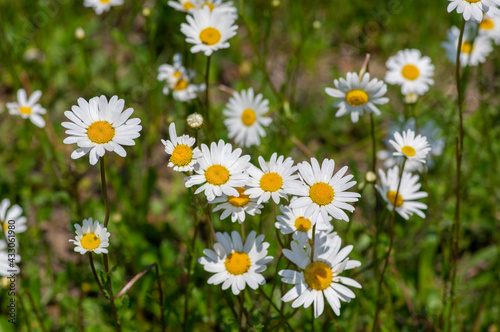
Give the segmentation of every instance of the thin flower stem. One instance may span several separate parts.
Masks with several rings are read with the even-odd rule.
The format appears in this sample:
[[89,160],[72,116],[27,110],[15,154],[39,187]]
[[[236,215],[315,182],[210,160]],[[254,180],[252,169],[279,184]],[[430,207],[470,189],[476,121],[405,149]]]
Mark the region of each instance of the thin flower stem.
[[241,225],[241,235],[243,243],[245,242],[245,229],[243,221],[240,225]]
[[311,308],[311,331],[314,332],[314,323],[315,319],[314,312],[314,305],[312,305]]
[[244,299],[244,290],[245,292],[244,288],[241,293],[240,293],[238,297],[240,303],[240,307],[239,326],[239,331],[244,331],[245,329],[245,318]]
[[162,327],[162,331],[165,331],[166,329],[166,324],[164,312],[164,301],[163,292],[161,284],[161,281],[159,273],[159,268],[157,263],[156,262],[154,267],[155,269],[155,273],[158,286],[159,290],[160,304],[160,310]]
[[[209,227],[210,227],[214,242],[218,242],[218,240],[216,236],[216,233],[214,229],[212,218],[212,212],[208,203],[207,204],[205,209],[205,206],[198,195],[194,194],[197,200],[199,205],[203,207],[202,208],[204,212],[207,216],[208,217]],[[196,186],[192,186],[194,187],[194,190],[196,190]],[[211,242],[210,247],[212,244]]]
[[[283,256],[283,255],[282,251],[281,251],[276,264],[275,276],[274,279],[270,295],[270,298],[272,299],[276,285],[278,278],[278,271],[280,262]],[[271,305],[275,305],[274,304],[271,300],[270,302],[266,311],[267,313],[266,317],[269,316],[270,310]],[[278,311],[280,310],[278,309],[277,309]]]
[[32,331],[31,327],[31,323],[30,319],[29,314],[26,307],[25,306],[21,295],[19,291],[17,294],[17,296],[21,310],[25,315],[25,319],[19,320],[25,323],[26,323],[27,331],[30,332]]
[[109,264],[107,254],[103,254],[103,262],[107,279],[107,283],[109,295],[109,299],[117,329],[119,331],[121,331],[121,327],[119,321],[114,301],[113,289],[112,288],[111,277],[109,273]]
[[209,130],[210,132],[210,107],[209,88],[209,76],[210,70],[211,56],[207,56],[207,60],[205,76],[205,82],[206,88],[205,92],[206,110],[206,126]]
[[[280,245],[281,251],[284,247],[284,245],[280,237],[279,229],[275,228],[277,238]],[[273,226],[277,219],[276,210],[276,203],[273,202],[273,219],[274,217],[272,224],[273,224]]]
[[312,236],[311,253],[311,263],[314,262],[314,257],[315,241],[316,235],[315,237],[316,231],[316,224],[315,224],[312,229]]
[[106,214],[105,213],[104,227],[108,228],[107,227],[109,220],[110,211],[108,198],[106,180],[105,169],[105,165],[104,156],[100,157],[100,168],[101,182],[103,198],[105,206]]
[[27,294],[28,300],[29,301],[38,323],[38,324],[43,332],[45,332],[47,331],[43,323],[43,320],[38,309],[36,307],[30,292],[22,292]]
[[[270,297],[266,295],[262,288],[259,288],[259,289],[261,293],[269,302],[276,311],[278,313],[280,313],[280,309],[276,306]],[[284,324],[292,331],[294,331],[292,327],[289,324],[287,320],[291,317],[290,316],[289,314],[288,317],[285,321],[285,317],[282,317],[278,326],[280,326],[284,320]],[[299,309],[297,308],[294,313]]]
[[108,296],[107,296],[101,283],[96,272],[95,266],[94,263],[92,253],[93,252],[89,251],[88,255],[90,263],[91,268],[93,273],[94,278],[96,281],[99,287],[100,291],[104,298],[105,298],[108,300],[109,300]]
[[190,250],[188,254],[188,268],[187,283],[185,292],[184,313],[183,331],[188,331],[188,317],[189,295],[189,287],[191,275],[192,264],[192,260],[194,256],[193,253],[195,248],[197,236],[198,234],[198,222],[195,223],[195,228],[193,238],[191,242],[191,245]]

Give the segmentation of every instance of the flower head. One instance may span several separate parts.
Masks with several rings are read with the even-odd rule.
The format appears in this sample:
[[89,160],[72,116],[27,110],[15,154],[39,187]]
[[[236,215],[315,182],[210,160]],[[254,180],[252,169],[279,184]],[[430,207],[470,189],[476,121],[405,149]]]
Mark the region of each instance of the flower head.
[[[468,66],[476,66],[480,63],[484,63],[487,57],[493,50],[490,39],[483,35],[478,36],[473,40],[468,29],[464,33],[460,55],[460,63],[462,67]],[[447,58],[453,63],[456,64],[457,48],[459,40],[460,31],[455,25],[447,31],[447,40],[441,43],[442,46],[445,50]]]
[[0,226],[3,230],[5,234],[8,234],[9,230],[12,230],[14,235],[26,231],[26,222],[27,220],[25,216],[22,216],[23,211],[21,207],[17,204],[11,205],[10,199],[3,199],[0,203]]
[[422,163],[426,163],[426,158],[431,149],[428,142],[426,137],[419,134],[420,135],[415,136],[415,132],[409,128],[408,130],[404,131],[402,137],[399,132],[395,132],[394,137],[395,140],[389,140],[389,143],[397,150],[392,154],[395,156],[403,156],[409,160],[413,160],[418,161]]
[[479,23],[478,30],[479,35],[487,37],[494,41],[495,45],[500,45],[500,16],[494,17],[490,17],[486,15],[485,14],[481,22]]
[[82,220],[84,225],[74,224],[76,231],[76,235],[75,240],[72,239],[68,240],[76,245],[74,251],[82,254],[82,255],[89,251],[93,252],[97,254],[104,253],[108,253],[107,247],[109,246],[109,240],[110,234],[104,226],[104,224],[100,224],[97,220],[93,222],[92,218]]
[[500,15],[500,10],[497,8],[500,4],[499,0],[447,0],[451,2],[448,6],[447,11],[450,12],[456,9],[457,13],[462,14],[463,12],[463,18],[467,21],[472,18],[478,22],[481,22],[483,17],[483,12],[487,13],[487,14],[492,16],[496,16]]
[[431,63],[431,59],[426,56],[422,56],[420,51],[416,49],[406,49],[389,58],[386,63],[388,70],[385,77],[385,81],[390,84],[394,84],[401,85],[401,90],[402,94],[407,95],[413,93],[421,95],[428,91],[430,85],[434,84],[432,77],[434,73],[434,67]]
[[214,211],[224,210],[220,217],[221,221],[229,216],[231,216],[232,223],[238,220],[239,223],[244,223],[246,214],[253,216],[256,214],[260,214],[263,207],[264,206],[258,203],[256,198],[250,198],[249,195],[244,194],[246,187],[239,187],[235,189],[239,192],[239,196],[228,196],[223,194],[222,196],[214,198],[210,203],[223,203],[216,206],[213,210]]
[[37,103],[40,98],[42,94],[39,90],[35,91],[28,99],[25,89],[19,89],[17,93],[17,97],[18,101],[16,102],[7,103],[7,107],[10,115],[20,115],[24,119],[29,118],[32,123],[38,127],[42,128],[45,127],[45,121],[41,115],[42,114],[46,114],[46,110]]
[[175,123],[171,123],[169,127],[169,133],[170,139],[166,141],[165,140],[161,140],[165,147],[165,152],[171,156],[167,167],[173,167],[174,171],[184,172],[189,171],[193,171],[198,159],[202,156],[201,150],[197,147],[192,148],[196,141],[196,139],[187,135],[183,135],[178,137],[176,132]]
[[84,6],[87,7],[93,7],[97,15],[101,15],[104,12],[109,11],[112,6],[116,6],[121,5],[123,4],[123,0],[85,0],[84,2]]

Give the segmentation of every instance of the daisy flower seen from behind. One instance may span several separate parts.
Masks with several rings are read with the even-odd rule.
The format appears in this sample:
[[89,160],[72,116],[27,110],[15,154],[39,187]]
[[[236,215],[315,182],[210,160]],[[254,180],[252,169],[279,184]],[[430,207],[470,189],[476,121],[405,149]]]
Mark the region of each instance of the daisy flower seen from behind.
[[381,105],[386,104],[389,100],[385,95],[387,91],[387,87],[384,82],[375,78],[370,81],[370,73],[365,73],[360,80],[358,73],[347,73],[347,79],[340,78],[339,80],[335,79],[334,82],[335,88],[326,88],[325,92],[329,95],[340,100],[333,104],[334,107],[339,108],[335,116],[339,117],[350,113],[352,122],[356,123],[364,112],[372,112],[377,115],[381,114],[376,105]]
[[77,159],[82,157],[88,153],[91,166],[95,165],[100,157],[104,156],[106,151],[115,151],[120,157],[125,157],[127,153],[122,145],[130,146],[135,145],[134,139],[139,137],[142,127],[139,125],[141,120],[137,118],[129,119],[134,110],[131,107],[123,111],[125,101],[114,95],[109,102],[105,96],[91,98],[89,102],[82,98],[78,98],[78,106],[73,106],[71,111],[67,111],[63,114],[72,122],[63,122],[62,126],[66,128],[66,134],[71,135],[64,140],[64,144],[72,144],[76,143],[78,147],[71,155],[71,159]]
[[267,127],[273,120],[269,117],[263,116],[269,111],[268,100],[263,98],[262,94],[255,95],[253,89],[249,89],[234,93],[229,100],[223,113],[228,118],[223,121],[228,130],[230,139],[234,139],[237,144],[247,147],[254,145],[260,145],[260,137],[267,136],[263,127]]
[[240,224],[244,222],[246,214],[253,216],[256,214],[260,214],[263,207],[264,206],[258,203],[256,198],[251,199],[249,196],[244,194],[246,187],[238,187],[234,189],[238,190],[239,196],[231,196],[223,195],[214,199],[209,203],[223,203],[216,206],[213,210],[214,212],[216,211],[223,210],[220,219],[222,220],[230,216],[232,222],[238,221]]
[[266,270],[268,264],[274,257],[267,256],[268,252],[269,243],[263,241],[265,236],[260,234],[257,238],[255,231],[250,232],[244,244],[239,233],[233,230],[231,236],[227,233],[216,233],[218,242],[214,244],[214,250],[208,249],[203,250],[206,257],[202,257],[197,261],[203,265],[205,270],[215,274],[208,279],[208,284],[218,285],[222,283],[222,289],[225,290],[231,287],[233,294],[238,295],[247,285],[254,290],[260,285],[265,284],[265,279],[261,273]]
[[[490,39],[482,35],[477,36],[472,43],[470,33],[466,30],[464,33],[462,44],[461,46],[460,61],[461,66],[464,67],[467,65],[472,66],[476,66],[480,63],[484,63],[487,57],[493,50]],[[447,31],[447,40],[441,43],[442,46],[445,50],[447,58],[454,64],[456,63],[457,47],[459,40],[460,31],[455,25]]]
[[96,14],[100,15],[104,12],[109,11],[112,6],[116,6],[121,5],[123,4],[123,0],[85,0],[84,2],[84,6],[87,7],[91,7],[95,9]]
[[187,135],[177,136],[175,123],[171,123],[169,126],[169,140],[161,140],[165,147],[165,152],[170,155],[168,167],[173,167],[173,171],[184,172],[193,171],[198,159],[202,156],[201,150],[197,147],[192,148],[196,141],[196,139]]
[[392,154],[395,156],[401,156],[405,157],[409,160],[413,160],[418,161],[422,163],[426,163],[426,158],[431,149],[428,142],[426,137],[421,135],[415,136],[415,132],[410,129],[403,131],[403,136],[399,132],[395,132],[394,137],[395,140],[389,140],[389,143],[393,146],[396,151]]
[[500,4],[499,0],[449,0],[450,2],[446,11],[450,12],[456,9],[457,13],[462,14],[463,12],[463,18],[467,21],[473,18],[476,22],[481,22],[483,17],[483,12],[489,15],[496,16],[500,15],[500,10],[497,8]]
[[19,89],[17,93],[17,97],[18,101],[16,102],[7,103],[6,105],[11,115],[20,115],[24,119],[29,118],[32,123],[38,127],[41,128],[45,127],[45,121],[41,115],[46,114],[46,110],[39,104],[36,104],[42,95],[41,91],[37,90],[28,98],[25,89]]
[[11,205],[10,199],[3,199],[0,203],[0,224],[5,234],[9,234],[9,230],[13,231],[13,235],[24,232],[27,229],[26,224],[27,220],[25,216],[22,216],[23,211],[21,207],[17,204]]
[[84,225],[74,224],[76,231],[76,238],[68,240],[76,245],[74,251],[83,254],[87,253],[87,251],[93,252],[97,254],[104,253],[108,253],[107,247],[109,246],[109,240],[110,234],[104,226],[104,224],[100,224],[97,220],[93,222],[92,218],[82,220]]

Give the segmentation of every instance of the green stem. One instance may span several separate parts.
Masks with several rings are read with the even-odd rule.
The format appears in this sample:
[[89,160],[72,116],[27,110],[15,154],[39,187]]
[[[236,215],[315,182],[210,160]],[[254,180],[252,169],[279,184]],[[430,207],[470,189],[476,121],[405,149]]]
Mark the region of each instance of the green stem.
[[106,210],[105,214],[104,227],[108,228],[107,227],[109,220],[110,211],[108,198],[106,182],[105,167],[104,155],[100,158],[100,168],[101,182],[103,198],[105,205],[105,210]]
[[96,271],[93,259],[92,253],[90,250],[88,254],[90,262],[90,263],[94,278],[96,281],[100,290],[100,291],[104,298],[105,298],[108,300],[109,300],[108,296],[107,296],[101,283],[96,272]]
[[109,273],[109,264],[107,254],[103,254],[103,262],[105,271],[107,278],[107,283],[109,295],[109,299],[117,329],[119,331],[121,331],[121,327],[119,321],[114,301],[113,289],[112,288],[111,277]]
[[205,81],[206,89],[205,93],[206,109],[206,126],[209,132],[210,132],[210,108],[209,87],[209,76],[210,70],[211,56],[207,56],[207,60],[205,76]]

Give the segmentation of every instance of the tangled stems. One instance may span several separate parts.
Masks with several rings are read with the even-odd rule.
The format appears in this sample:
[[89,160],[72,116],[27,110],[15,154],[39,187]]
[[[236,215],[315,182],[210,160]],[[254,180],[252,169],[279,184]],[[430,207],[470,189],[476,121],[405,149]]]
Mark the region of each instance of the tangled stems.
[[376,311],[372,327],[372,331],[376,331],[378,323],[378,318],[380,310],[381,304],[381,295],[382,285],[384,277],[385,272],[387,268],[394,241],[394,224],[396,212],[396,206],[395,202],[399,194],[400,186],[401,186],[402,178],[405,166],[407,160],[406,157],[403,161],[400,173],[399,174],[399,179],[395,197],[393,202],[390,202],[393,206],[390,223],[390,242],[384,265],[379,279],[377,293]]

